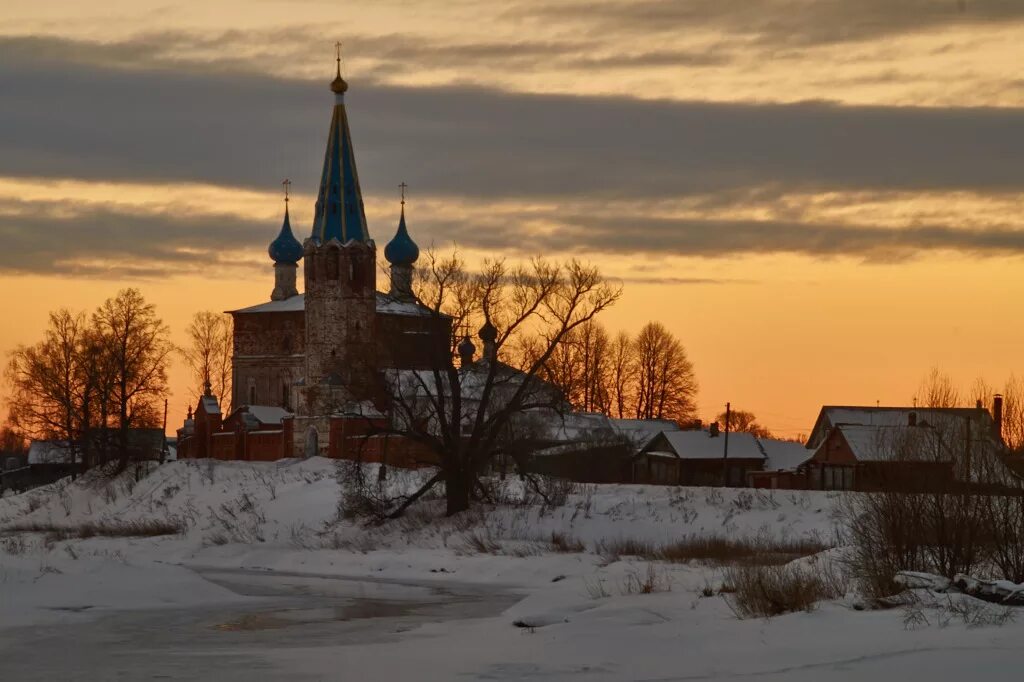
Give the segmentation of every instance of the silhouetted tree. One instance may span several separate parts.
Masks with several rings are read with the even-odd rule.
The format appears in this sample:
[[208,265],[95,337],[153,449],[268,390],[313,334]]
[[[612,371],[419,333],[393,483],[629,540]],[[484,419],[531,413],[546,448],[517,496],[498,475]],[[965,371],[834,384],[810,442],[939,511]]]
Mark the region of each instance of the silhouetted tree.
[[5,376],[11,387],[10,418],[15,427],[32,438],[65,440],[70,444],[69,453],[73,464],[80,435],[89,427],[88,412],[84,407],[91,390],[87,380],[89,364],[94,360],[88,356],[85,338],[87,333],[84,315],[63,308],[50,314],[44,338],[34,345],[17,347],[10,355]]
[[226,410],[230,412],[233,343],[231,321],[227,314],[202,311],[194,314],[187,331],[190,344],[178,350],[189,366],[192,383],[192,397],[195,401],[204,391],[205,383],[209,381],[213,394],[219,397]]
[[696,412],[694,399],[697,391],[697,384],[693,367],[681,343],[659,322],[650,322],[643,327],[633,343],[636,361],[635,417],[639,419],[671,419],[682,423],[693,420]]
[[106,300],[92,316],[93,325],[99,336],[100,349],[111,370],[113,382],[112,402],[116,410],[118,468],[124,468],[128,462],[128,433],[132,427],[159,426],[163,399],[167,392],[167,368],[173,346],[169,340],[169,329],[156,315],[155,306],[147,303],[137,289],[129,288],[121,291],[114,297]]
[[[416,290],[420,301],[431,311],[434,330],[423,339],[431,357],[431,368],[417,371],[393,371],[389,377],[391,424],[384,432],[400,435],[434,453],[441,470],[417,491],[399,502],[390,515],[397,516],[439,482],[444,482],[448,515],[468,509],[474,493],[485,490],[478,477],[501,451],[511,432],[530,423],[539,410],[559,410],[566,404],[560,391],[541,378],[542,370],[571,335],[618,299],[621,289],[606,282],[595,268],[573,260],[559,264],[536,258],[523,265],[511,265],[502,260],[486,260],[478,273],[469,273],[457,254],[447,258],[429,252]],[[455,366],[452,339],[447,333],[449,314],[466,327],[481,328],[484,356],[467,367]]]
[[961,403],[962,397],[951,377],[943,372],[937,367],[933,367],[928,374],[922,381],[914,397],[915,402],[919,407],[942,408],[958,407]]
[[[771,438],[772,434],[767,428],[759,424],[755,415],[751,412],[740,410],[731,410],[729,414],[729,429],[731,432],[744,433],[749,433],[759,438]],[[723,412],[716,417],[716,421],[724,428],[726,421],[726,413]]]

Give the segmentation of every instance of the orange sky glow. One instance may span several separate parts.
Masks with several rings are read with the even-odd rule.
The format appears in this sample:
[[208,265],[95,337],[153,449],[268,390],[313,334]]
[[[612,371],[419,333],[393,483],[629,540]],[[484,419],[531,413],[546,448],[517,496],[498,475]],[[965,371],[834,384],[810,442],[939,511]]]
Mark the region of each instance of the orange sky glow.
[[[642,2],[132,2],[25,2],[0,9],[0,89],[14,88],[10,118],[0,105],[0,222],[0,282],[8,307],[0,333],[0,354],[39,338],[50,309],[91,309],[124,286],[139,287],[181,342],[194,311],[232,309],[268,300],[274,277],[265,248],[281,226],[281,178],[295,178],[290,218],[300,240],[308,229],[332,101],[328,88],[335,39],[345,43],[349,112],[371,234],[380,246],[395,232],[398,182],[409,180],[409,231],[422,247],[459,248],[472,264],[489,255],[583,257],[624,283],[625,297],[602,318],[610,329],[634,330],[656,318],[681,338],[696,368],[700,417],[710,419],[729,401],[784,437],[808,433],[821,404],[906,404],[930,367],[939,366],[964,386],[980,375],[997,385],[1023,370],[1024,323],[1011,311],[1024,297],[1024,96],[1018,58],[1024,12],[1004,3],[803,2],[803,12],[779,0]],[[43,85],[50,72],[125,94],[104,120],[54,110]],[[176,362],[171,375],[170,431],[183,420],[189,396],[187,372]],[[169,124],[133,127],[136,103],[144,124],[150,99],[190,88],[199,94],[192,100],[168,96],[152,106]],[[505,143],[488,125],[509,110],[524,122]],[[263,106],[231,107],[230,90]],[[189,158],[191,146],[225,151]],[[782,3],[791,9],[785,20],[771,20]],[[74,99],[92,113],[107,105]]]

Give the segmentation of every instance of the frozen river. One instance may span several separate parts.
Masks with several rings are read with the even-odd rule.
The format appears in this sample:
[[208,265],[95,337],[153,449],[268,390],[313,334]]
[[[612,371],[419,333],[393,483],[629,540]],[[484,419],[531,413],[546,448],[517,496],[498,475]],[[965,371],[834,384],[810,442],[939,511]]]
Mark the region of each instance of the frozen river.
[[[520,597],[504,590],[455,583],[435,584],[246,570],[196,569],[198,574],[248,600],[188,609],[153,609],[105,613],[92,620],[58,625],[20,627],[0,630],[0,680],[230,680],[305,679],[276,666],[271,652],[289,648],[313,648],[387,641],[422,624],[494,616],[513,604]],[[344,678],[344,670],[338,670],[338,679]]]

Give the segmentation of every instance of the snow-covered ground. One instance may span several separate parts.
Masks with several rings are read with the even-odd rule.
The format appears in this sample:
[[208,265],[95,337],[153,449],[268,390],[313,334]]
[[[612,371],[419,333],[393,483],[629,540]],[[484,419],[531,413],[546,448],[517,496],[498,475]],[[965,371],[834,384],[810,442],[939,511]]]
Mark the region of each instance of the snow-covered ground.
[[[720,568],[611,556],[594,548],[629,539],[665,544],[688,535],[810,537],[831,545],[839,535],[835,494],[620,485],[585,487],[560,508],[500,507],[450,520],[437,518],[433,502],[404,519],[375,529],[336,519],[340,490],[333,461],[316,459],[275,463],[173,462],[158,468],[139,482],[79,480],[0,499],[0,527],[31,523],[73,527],[84,522],[166,521],[183,525],[184,534],[149,538],[54,539],[41,532],[0,535],[0,679],[281,679],[442,680],[465,679],[673,680],[749,678],[797,680],[924,679],[1018,679],[1024,662],[1024,622],[970,629],[954,620],[908,626],[903,611],[854,611],[854,596],[818,605],[817,610],[762,620],[739,620],[723,596],[702,596],[722,583]],[[582,544],[586,551],[562,553],[551,548],[552,536]],[[629,586],[652,575],[660,592],[637,595]],[[802,562],[828,561],[835,550]]]

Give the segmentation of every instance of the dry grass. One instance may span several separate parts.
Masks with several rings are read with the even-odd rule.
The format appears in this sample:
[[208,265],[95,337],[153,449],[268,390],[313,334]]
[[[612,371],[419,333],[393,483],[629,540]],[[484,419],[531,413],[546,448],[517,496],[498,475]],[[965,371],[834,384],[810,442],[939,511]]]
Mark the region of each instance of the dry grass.
[[621,595],[640,594],[651,594],[671,591],[671,577],[666,571],[658,569],[657,565],[653,563],[648,563],[645,570],[633,569],[628,571],[622,583],[620,591]]
[[626,556],[677,563],[700,562],[717,565],[782,565],[799,558],[813,555],[830,548],[815,538],[789,539],[779,539],[762,534],[754,538],[729,538],[718,536],[689,536],[674,542],[659,544],[633,538],[598,541],[593,550],[611,562]]
[[61,525],[50,523],[26,523],[10,525],[0,529],[0,534],[31,533],[45,534],[50,541],[99,537],[153,537],[182,534],[186,529],[181,522],[172,519],[156,520],[85,522],[78,524]]
[[725,580],[734,591],[729,598],[729,603],[740,618],[759,617],[767,618],[795,611],[812,611],[819,601],[838,598],[844,595],[846,590],[846,581],[839,573],[818,566],[814,572],[800,565],[791,564],[780,566],[736,566],[726,569]]
[[494,535],[488,528],[471,530],[463,534],[457,546],[457,550],[467,554],[486,554],[522,557],[535,556],[552,553],[583,553],[586,549],[584,544],[573,536],[555,531],[548,536],[503,539]]

